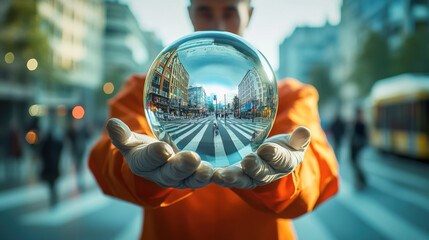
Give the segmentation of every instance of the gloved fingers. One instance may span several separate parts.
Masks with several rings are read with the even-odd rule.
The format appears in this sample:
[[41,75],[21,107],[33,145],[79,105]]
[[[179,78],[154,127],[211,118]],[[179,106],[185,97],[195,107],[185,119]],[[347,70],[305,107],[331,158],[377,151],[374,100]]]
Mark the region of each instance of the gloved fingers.
[[204,187],[210,184],[211,183],[211,179],[213,175],[214,170],[213,166],[209,163],[205,161],[201,161],[200,165],[197,168],[193,174],[184,181],[184,185],[188,188],[190,188],[195,189]]
[[271,180],[270,177],[271,176],[276,173],[274,169],[265,161],[260,158],[257,154],[251,153],[247,155],[242,159],[241,164],[243,170],[245,174],[254,179],[261,182],[267,182]]
[[214,183],[220,186],[227,187],[229,188],[232,187],[247,189],[251,189],[256,187],[256,185],[255,181],[244,173],[240,166],[236,164],[237,165],[233,165],[223,168],[217,168],[214,173],[212,179]]
[[126,124],[120,120],[116,118],[112,118],[107,121],[106,128],[108,133],[111,139],[113,145],[119,149],[124,156],[130,149],[136,146],[143,144],[147,144],[157,142],[157,140],[148,136],[143,134],[139,134],[132,132]]
[[138,175],[142,175],[146,172],[154,171],[156,169],[162,166],[167,163],[168,159],[174,155],[174,152],[171,146],[164,142],[157,141],[149,144],[144,144],[137,146],[130,151],[126,157],[127,162],[130,166],[130,168],[133,167],[131,170]]
[[289,140],[289,146],[296,150],[305,150],[308,146],[310,142],[311,137],[311,133],[309,129],[305,127],[301,126],[299,127],[297,127],[292,133]]
[[263,144],[258,148],[257,152],[258,156],[271,166],[274,169],[285,173],[289,173],[293,171],[297,165],[296,159],[291,157],[293,150],[284,147],[276,143],[268,142]]
[[188,151],[183,151],[176,154],[169,158],[166,164],[157,169],[158,173],[157,181],[166,186],[172,187],[176,187],[182,183],[184,179],[185,179],[192,175],[196,170],[200,164],[201,161],[199,155],[194,152]]

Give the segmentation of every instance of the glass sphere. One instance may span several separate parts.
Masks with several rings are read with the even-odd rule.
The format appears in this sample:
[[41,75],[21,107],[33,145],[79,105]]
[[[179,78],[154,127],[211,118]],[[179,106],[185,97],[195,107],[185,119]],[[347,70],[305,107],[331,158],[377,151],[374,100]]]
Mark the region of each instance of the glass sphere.
[[148,71],[144,89],[144,107],[147,120],[155,137],[170,144],[175,151],[193,151],[199,154],[202,160],[210,162],[214,167],[221,167],[230,165],[240,161],[246,155],[256,150],[269,134],[276,115],[278,98],[277,91],[277,83],[271,67],[263,55],[243,39],[237,35],[225,32],[213,31],[205,31],[191,34],[178,40],[163,50],[157,57]]

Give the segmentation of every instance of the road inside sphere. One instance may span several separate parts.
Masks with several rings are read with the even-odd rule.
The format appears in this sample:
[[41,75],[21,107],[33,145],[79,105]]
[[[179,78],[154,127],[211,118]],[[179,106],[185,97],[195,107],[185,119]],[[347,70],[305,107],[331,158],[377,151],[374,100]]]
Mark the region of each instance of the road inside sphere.
[[[232,117],[226,119],[226,125],[224,119],[220,119],[216,120],[214,116],[202,117],[192,119],[187,119],[175,120],[164,122],[166,131],[171,137],[178,148],[196,152],[200,155],[201,159],[209,162],[215,167],[220,167],[230,165],[239,161],[247,154],[251,152],[250,147],[250,143],[253,133],[258,133],[269,127],[269,123],[257,120],[252,123],[252,119],[240,119]],[[219,133],[215,136],[213,122],[217,122]]]

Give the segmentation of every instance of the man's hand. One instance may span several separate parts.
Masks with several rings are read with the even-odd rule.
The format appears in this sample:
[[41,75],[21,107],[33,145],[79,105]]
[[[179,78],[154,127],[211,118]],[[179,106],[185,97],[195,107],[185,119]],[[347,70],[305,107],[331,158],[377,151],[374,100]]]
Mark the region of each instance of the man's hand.
[[199,156],[193,152],[185,151],[175,154],[172,148],[167,143],[159,141],[146,135],[132,132],[127,125],[118,119],[113,118],[108,120],[106,128],[113,144],[121,152],[133,173],[137,175],[152,181],[163,187],[169,187],[181,189],[190,188],[194,189],[203,187],[209,184],[213,173],[213,167],[207,162],[201,161]]
[[304,153],[310,142],[310,131],[304,127],[299,127],[294,130],[292,134],[282,134],[274,136],[266,140],[258,149],[256,154],[252,153],[245,156],[242,161],[228,167],[216,169],[213,178],[213,182],[218,185],[226,187],[233,187],[250,189],[258,186],[267,184],[279,179],[291,173],[303,160]]

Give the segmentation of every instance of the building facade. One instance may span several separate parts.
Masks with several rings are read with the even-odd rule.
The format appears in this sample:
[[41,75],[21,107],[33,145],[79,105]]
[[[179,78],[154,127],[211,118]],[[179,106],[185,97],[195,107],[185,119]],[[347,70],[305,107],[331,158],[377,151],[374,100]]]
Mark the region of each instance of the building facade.
[[283,41],[279,47],[279,62],[278,77],[281,79],[287,77],[295,78],[305,83],[309,83],[309,74],[312,67],[313,66],[320,63],[327,64],[329,68],[333,70],[333,64],[338,58],[337,46],[338,38],[338,27],[328,24],[322,27],[297,27],[292,34]]
[[162,45],[160,40],[156,37],[154,33],[142,30],[135,16],[130,9],[128,5],[117,0],[105,0],[106,13],[105,11],[106,24],[104,34],[104,74],[109,75],[113,71],[120,71],[124,79],[131,74],[138,73],[143,73],[147,71],[158,53],[162,50]]
[[151,75],[147,77],[151,80],[149,94],[149,98],[153,107],[163,112],[182,116],[187,110],[189,95],[188,91],[189,75],[178,57],[177,53],[166,52],[156,64]]
[[189,87],[188,90],[188,106],[190,110],[190,112],[199,113],[206,113],[207,111],[207,104],[206,99],[207,101],[207,95],[205,89],[202,87]]

